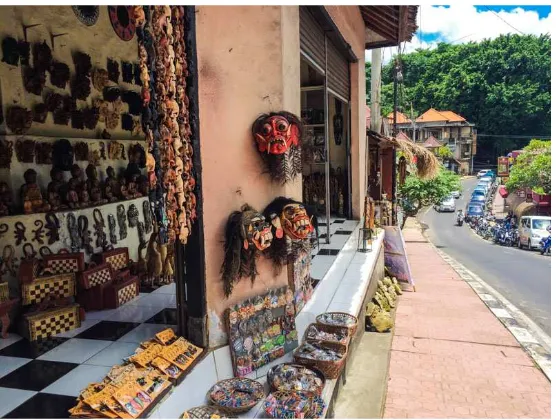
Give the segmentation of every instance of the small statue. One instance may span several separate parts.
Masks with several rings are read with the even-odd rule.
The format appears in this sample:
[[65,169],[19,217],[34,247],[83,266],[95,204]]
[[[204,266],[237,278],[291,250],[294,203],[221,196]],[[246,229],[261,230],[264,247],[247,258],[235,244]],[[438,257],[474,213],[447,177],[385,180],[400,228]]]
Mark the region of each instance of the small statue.
[[107,203],[108,201],[107,199],[103,199],[102,194],[100,182],[98,179],[98,175],[96,167],[93,164],[89,164],[86,169],[87,180],[86,183],[86,189],[90,197],[91,201],[93,205],[98,205]]
[[82,186],[79,192],[79,204],[81,208],[83,208],[88,207],[91,203],[89,194],[84,184]]
[[119,198],[123,200],[127,200],[133,198],[133,196],[129,194],[127,186],[126,179],[124,175],[120,175],[118,179],[119,191]]
[[127,186],[127,192],[131,199],[132,198],[138,198],[142,196],[142,194],[138,191],[138,187],[137,183],[138,179],[138,175],[136,174],[131,175],[131,176]]
[[83,186],[84,181],[83,180],[83,172],[81,168],[76,164],[72,164],[74,165],[71,168],[71,173],[72,177],[71,179],[75,180],[76,184],[76,190],[79,191]]
[[75,209],[80,207],[79,203],[78,186],[78,182],[75,178],[71,178],[69,182],[68,183],[68,190],[66,196],[66,201],[71,209]]
[[139,178],[139,190],[142,196],[148,196],[149,192],[149,181],[147,177],[143,175],[142,174]]
[[47,190],[48,203],[50,204],[52,210],[64,209],[68,207],[63,204],[64,191],[66,187],[64,180],[63,170],[55,167],[50,171],[51,181],[48,185]]
[[13,204],[12,194],[8,184],[5,182],[0,182],[0,216],[6,216],[12,214],[12,202]]
[[24,174],[25,184],[21,188],[21,197],[24,207],[24,213],[29,214],[39,212],[45,212],[50,210],[50,205],[43,200],[41,190],[37,183],[37,172],[32,169],[28,169]]
[[115,172],[113,167],[109,166],[106,170],[107,177],[104,182],[103,189],[103,194],[104,198],[108,200],[109,202],[113,202],[117,201],[119,197],[117,195],[119,190],[119,186],[118,181],[116,177]]

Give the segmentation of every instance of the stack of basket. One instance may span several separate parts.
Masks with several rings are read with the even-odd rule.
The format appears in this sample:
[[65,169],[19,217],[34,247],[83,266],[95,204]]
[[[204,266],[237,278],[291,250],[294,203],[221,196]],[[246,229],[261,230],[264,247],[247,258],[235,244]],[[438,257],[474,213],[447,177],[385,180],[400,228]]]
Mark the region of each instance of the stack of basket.
[[21,284],[21,302],[24,308],[24,314],[20,332],[31,341],[44,340],[54,335],[80,327],[80,306],[74,302],[76,291],[75,274],[84,268],[84,253],[60,253],[53,255],[47,255],[41,260],[35,258],[22,261],[18,277]]
[[[303,342],[294,353],[294,362],[312,367],[322,372],[327,379],[334,379],[339,376],[345,363],[351,338],[356,334],[358,322],[356,318],[348,313],[336,312],[332,312],[319,315],[316,320],[317,322],[309,325],[305,332]],[[336,355],[335,360],[329,360],[307,357],[305,350],[309,348],[313,348],[317,351]],[[334,319],[334,323],[329,321]],[[346,323],[341,321],[346,319]]]

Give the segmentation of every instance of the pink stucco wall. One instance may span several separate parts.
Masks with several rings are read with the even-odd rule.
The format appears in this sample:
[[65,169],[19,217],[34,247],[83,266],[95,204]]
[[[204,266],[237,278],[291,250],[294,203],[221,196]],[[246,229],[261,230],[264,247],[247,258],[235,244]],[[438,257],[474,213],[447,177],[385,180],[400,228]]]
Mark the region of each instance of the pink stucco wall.
[[260,274],[252,286],[250,279],[241,279],[229,300],[224,297],[220,269],[224,254],[223,247],[225,224],[230,213],[247,203],[261,211],[276,196],[285,195],[301,199],[301,180],[283,187],[272,183],[266,174],[250,133],[251,124],[259,114],[283,109],[300,114],[299,37],[299,20],[298,7],[287,6],[227,7],[199,6],[197,14],[197,45],[199,76],[199,107],[204,205],[204,219],[209,345],[213,347],[226,343],[221,316],[224,310],[234,303],[264,292],[270,288],[287,285],[287,269],[275,278],[270,264],[263,258],[259,258],[258,269]]

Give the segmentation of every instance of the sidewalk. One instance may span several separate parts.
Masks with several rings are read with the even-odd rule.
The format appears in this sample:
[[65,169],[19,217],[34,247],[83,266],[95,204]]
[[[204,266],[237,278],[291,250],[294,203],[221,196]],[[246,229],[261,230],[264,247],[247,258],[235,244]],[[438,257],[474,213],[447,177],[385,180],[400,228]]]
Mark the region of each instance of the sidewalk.
[[493,215],[498,219],[502,219],[506,216],[506,212],[504,211],[505,205],[505,199],[501,196],[499,192],[500,187],[499,185],[494,193],[492,208]]
[[389,371],[389,378],[384,414],[384,418],[549,418],[551,414],[550,407],[550,383],[512,336],[466,283],[437,253],[432,244],[426,242],[417,223],[411,218],[406,224],[404,234],[410,264],[417,288],[417,293],[404,293],[397,308]]

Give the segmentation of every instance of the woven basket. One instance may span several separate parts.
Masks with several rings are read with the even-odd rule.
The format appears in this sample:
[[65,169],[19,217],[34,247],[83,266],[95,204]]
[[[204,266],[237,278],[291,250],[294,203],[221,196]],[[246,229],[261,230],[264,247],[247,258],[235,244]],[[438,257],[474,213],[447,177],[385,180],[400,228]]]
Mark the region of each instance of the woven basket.
[[294,390],[283,389],[285,388],[276,387],[273,380],[274,372],[281,368],[282,366],[286,366],[295,368],[303,370],[309,370],[311,374],[313,374],[321,379],[322,385],[318,390],[314,391],[317,395],[321,394],[326,382],[324,374],[318,370],[318,369],[299,364],[288,363],[285,363],[274,366],[267,372],[267,382],[269,385],[271,392],[275,392],[282,391],[287,392],[291,392]]
[[[237,418],[237,416],[230,415],[219,408],[215,406],[204,405],[206,406],[201,406],[195,407],[184,412],[180,418],[185,419],[200,419],[221,418],[225,418],[230,419]],[[211,417],[213,416],[219,416],[217,417]]]
[[[266,415],[271,418],[290,419],[298,418],[303,419],[303,418],[308,419],[320,418],[322,415],[326,406],[324,402],[320,396],[309,392],[289,391],[278,391],[270,394],[264,402],[263,407]],[[277,405],[274,400],[279,400],[292,398],[293,396],[307,401],[308,406],[303,412],[287,411],[282,407],[282,411],[276,412]]]
[[[341,344],[347,347],[349,346],[350,339],[351,335],[347,327],[338,326],[334,326],[326,324],[311,323],[307,327],[303,339],[304,342],[314,343],[315,342],[328,342]],[[322,340],[310,338],[308,336],[309,329],[313,326],[319,330],[328,333],[332,333],[330,334],[341,332],[346,335],[346,343],[342,342],[330,340]]]
[[0,302],[1,302],[9,300],[9,286],[8,282],[0,282]]
[[[207,400],[212,404],[218,407],[228,413],[238,413],[236,414],[244,413],[252,409],[259,401],[265,397],[264,388],[260,382],[246,378],[230,378],[232,379],[223,380],[216,383],[207,393]],[[213,392],[217,391],[218,387],[226,389],[230,391],[240,386],[244,386],[246,385],[253,389],[253,398],[243,406],[237,407],[228,406],[224,405],[222,401],[219,401],[213,398]]]
[[295,350],[293,357],[295,363],[304,365],[318,370],[322,372],[326,379],[336,379],[340,374],[342,368],[343,368],[347,355],[347,347],[341,344],[330,342],[322,342],[318,343],[310,343],[320,347],[335,351],[342,355],[341,359],[334,361],[329,361],[309,359],[298,355],[299,348]]
[[[334,317],[338,316],[350,318],[354,320],[354,324],[350,326],[343,326],[348,329],[351,337],[355,335],[358,325],[358,319],[354,316],[348,313],[342,312],[328,312],[327,315],[331,315]],[[317,324],[336,327],[342,327],[342,325],[332,324],[327,323],[322,320],[325,314],[321,314],[316,317]]]

